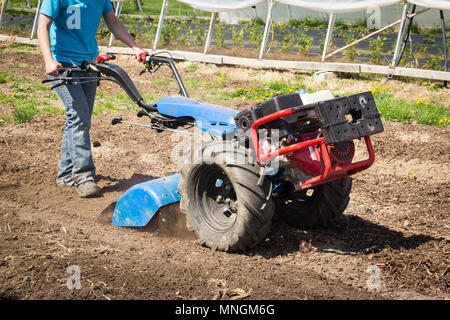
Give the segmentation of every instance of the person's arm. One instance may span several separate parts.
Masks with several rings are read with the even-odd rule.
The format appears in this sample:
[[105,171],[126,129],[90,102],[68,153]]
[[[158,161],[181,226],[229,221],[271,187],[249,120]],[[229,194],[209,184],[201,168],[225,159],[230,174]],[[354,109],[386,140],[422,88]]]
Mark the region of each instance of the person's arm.
[[53,19],[41,13],[39,16],[38,26],[37,33],[39,46],[43,56],[45,65],[45,71],[47,74],[55,76],[59,74],[57,68],[63,66],[54,59],[51,53],[49,32],[52,22],[53,24]]
[[139,55],[147,52],[139,47],[135,41],[132,37],[128,32],[125,27],[122,23],[115,15],[114,11],[110,11],[110,12],[103,14],[103,18],[111,31],[117,39],[121,41],[129,47],[133,49],[135,55],[138,60],[140,59]]

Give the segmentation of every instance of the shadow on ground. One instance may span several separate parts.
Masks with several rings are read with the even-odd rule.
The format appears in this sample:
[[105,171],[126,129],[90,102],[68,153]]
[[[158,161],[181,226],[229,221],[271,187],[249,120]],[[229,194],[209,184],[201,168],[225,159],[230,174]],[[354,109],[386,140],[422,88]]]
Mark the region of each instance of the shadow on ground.
[[[413,249],[432,240],[443,240],[420,234],[409,236],[405,236],[402,232],[396,231],[354,215],[346,215],[339,225],[328,229],[303,230],[289,226],[275,215],[271,231],[263,242],[248,252],[248,254],[258,254],[268,258],[299,251],[304,252],[315,250],[326,252],[334,252],[340,254],[368,254],[377,253],[386,248],[397,250],[402,248],[407,249]],[[160,208],[157,213],[145,227],[129,228],[141,232],[149,232],[158,236],[171,237],[182,239],[195,239],[194,235],[186,229],[185,216],[179,212],[179,202]],[[117,179],[106,176],[99,175],[97,179],[115,183],[102,188],[102,193],[113,192],[124,192],[136,184],[157,178],[149,175],[135,174],[129,179]],[[99,223],[110,223],[116,202],[112,202],[97,218]]]
[[312,230],[302,230],[289,226],[277,217],[274,218],[272,229],[265,241],[250,251],[253,254],[259,254],[268,258],[295,252],[299,251],[306,252],[313,250],[325,252],[332,252],[345,255],[352,254],[369,254],[376,253],[386,248],[398,250],[402,248],[407,249],[414,249],[430,241],[441,239],[419,234],[410,236],[406,236],[401,232],[393,230],[381,225],[376,224],[357,216],[352,215],[348,215],[342,223],[337,226],[328,229]]
[[134,173],[129,179],[120,179],[112,178],[108,176],[98,175],[96,177],[98,181],[105,180],[103,181],[113,182],[114,184],[106,186],[101,189],[101,193],[103,194],[111,192],[123,192],[127,190],[133,186],[140,183],[147,182],[147,181],[159,178],[154,176],[142,174],[138,174]]

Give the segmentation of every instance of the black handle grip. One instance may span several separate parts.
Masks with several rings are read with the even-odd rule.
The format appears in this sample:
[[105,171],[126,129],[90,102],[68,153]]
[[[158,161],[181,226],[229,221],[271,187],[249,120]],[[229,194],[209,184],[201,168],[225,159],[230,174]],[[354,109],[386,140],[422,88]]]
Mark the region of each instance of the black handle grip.
[[142,117],[148,115],[148,114],[149,113],[144,110],[139,110],[137,114],[137,117]]
[[113,124],[111,125],[115,125],[121,123],[122,123],[123,120],[122,117],[116,117],[114,118],[113,118],[111,123]]
[[110,58],[110,60],[115,60],[116,58],[116,56],[114,54],[110,53],[106,53],[106,56],[107,54]]

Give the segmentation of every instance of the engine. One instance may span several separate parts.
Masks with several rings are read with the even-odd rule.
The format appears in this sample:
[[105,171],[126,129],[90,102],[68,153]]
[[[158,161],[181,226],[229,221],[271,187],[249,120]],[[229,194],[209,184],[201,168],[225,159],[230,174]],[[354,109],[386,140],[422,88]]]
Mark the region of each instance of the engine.
[[240,144],[249,148],[255,153],[259,163],[267,164],[269,160],[276,159],[280,167],[284,169],[284,179],[291,182],[299,189],[311,186],[307,181],[313,181],[314,185],[327,182],[358,171],[369,163],[352,163],[355,153],[354,140],[384,131],[378,110],[371,92],[367,92],[350,96],[336,98],[328,91],[320,91],[312,94],[299,92],[276,96],[255,106],[238,113],[235,119],[237,127],[237,138]]

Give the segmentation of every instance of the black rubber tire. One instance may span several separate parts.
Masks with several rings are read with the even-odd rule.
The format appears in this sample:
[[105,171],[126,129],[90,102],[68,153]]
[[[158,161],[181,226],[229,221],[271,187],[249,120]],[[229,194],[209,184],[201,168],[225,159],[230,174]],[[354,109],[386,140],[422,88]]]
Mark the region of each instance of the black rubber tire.
[[[324,184],[318,186],[305,192],[299,193],[290,193],[289,195],[275,199],[276,209],[277,215],[291,226],[308,229],[325,228],[332,227],[340,220],[349,202],[352,184],[352,180],[349,176],[341,179]],[[312,190],[312,195],[306,195]]]
[[[272,199],[272,182],[264,176],[260,176],[263,172],[258,164],[242,164],[242,159],[247,158],[247,151],[232,142],[214,141],[205,144],[191,155],[191,164],[183,165],[181,172],[182,176],[179,184],[178,191],[181,195],[180,210],[186,217],[186,227],[197,236],[199,243],[215,250],[230,252],[245,251],[256,245],[264,239],[271,227],[271,221],[275,211],[275,206]],[[238,202],[227,212],[229,216],[224,215],[222,204],[217,202],[217,194],[225,194],[227,198]],[[216,181],[220,181],[224,185],[218,186]],[[219,174],[222,178],[216,178]]]

